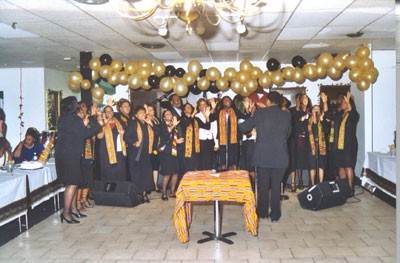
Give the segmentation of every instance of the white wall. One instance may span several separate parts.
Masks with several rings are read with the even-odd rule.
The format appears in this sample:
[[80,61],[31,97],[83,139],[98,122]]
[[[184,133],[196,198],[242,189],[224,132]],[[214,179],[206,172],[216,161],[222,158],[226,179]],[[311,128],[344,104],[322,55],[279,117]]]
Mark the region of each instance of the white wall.
[[[13,148],[23,139],[26,131],[30,127],[35,127],[40,131],[44,129],[45,125],[45,105],[44,82],[44,70],[40,68],[21,69],[17,68],[12,68],[8,69],[0,69],[0,79],[2,79],[2,85],[0,89],[4,91],[4,110],[6,114],[6,122],[8,127],[7,138],[10,142]],[[22,110],[23,114],[22,119],[24,123],[24,127],[20,129],[20,122],[18,118],[20,111],[19,107],[20,103],[20,84],[22,87]]]
[[69,89],[67,85],[68,73],[51,69],[44,69],[44,77],[45,89],[48,89],[56,91],[62,91],[62,97],[64,98],[69,96],[73,96],[77,97],[78,101],[80,100],[81,96],[80,97],[80,92],[76,93],[74,93]]

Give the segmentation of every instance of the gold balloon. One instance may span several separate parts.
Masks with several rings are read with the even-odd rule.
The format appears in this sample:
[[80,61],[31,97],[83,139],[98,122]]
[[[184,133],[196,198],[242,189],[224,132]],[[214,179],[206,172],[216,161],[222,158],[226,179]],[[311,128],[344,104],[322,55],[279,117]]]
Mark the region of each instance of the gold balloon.
[[252,67],[250,71],[250,78],[256,80],[262,75],[262,70],[258,67]]
[[259,85],[264,88],[266,88],[270,86],[271,82],[271,78],[269,74],[265,73],[263,73],[258,80]]
[[117,59],[113,59],[110,65],[111,69],[113,72],[117,72],[121,71],[121,70],[123,67],[123,62],[122,64],[121,60]]
[[245,59],[247,60],[243,60],[240,64],[240,71],[245,72],[250,72],[250,71],[253,67],[252,63],[249,60]]
[[356,53],[357,57],[362,58],[366,58],[370,56],[370,50],[366,45],[362,45],[357,49]]
[[151,72],[151,68],[147,67],[142,67],[144,68],[139,68],[138,72],[137,70],[137,76],[138,74],[139,78],[143,79],[143,80],[148,78],[150,76]]
[[249,81],[250,76],[248,72],[240,71],[239,71],[236,76],[236,79],[240,81],[242,83],[247,83],[248,79]]
[[173,89],[174,93],[181,97],[186,95],[188,92],[188,88],[186,84],[184,83],[182,79],[178,79],[176,83],[176,85]]
[[370,58],[366,57],[362,58],[361,58],[358,64],[359,68],[362,70],[367,70],[373,67],[374,67],[374,63]]
[[316,68],[317,73],[317,77],[320,79],[322,79],[326,78],[327,74],[327,72],[326,68],[320,65],[317,65]]
[[349,77],[352,82],[357,82],[361,80],[362,72],[359,68],[353,68],[349,73]]
[[119,81],[119,72],[115,72],[113,73],[107,78],[107,82],[112,85],[117,85]]
[[249,96],[253,93],[249,88],[247,85],[242,85],[241,90],[239,92],[240,95],[244,97],[248,97]]
[[239,94],[239,93],[241,89],[241,85],[240,81],[235,79],[236,80],[232,80],[231,83],[231,87],[232,91],[233,91],[238,94]]
[[68,83],[69,83],[75,86],[79,86],[79,88],[81,83],[83,79],[83,78],[81,74],[82,73],[76,72],[71,72],[70,74],[69,72],[68,79]]
[[99,68],[101,67],[101,62],[99,58],[92,58],[89,62],[89,68],[96,71],[100,69]]
[[80,92],[80,84],[73,84],[69,82],[68,81],[68,86],[71,91],[75,93]]
[[333,61],[333,56],[329,53],[325,52],[321,54],[320,55],[317,60],[317,64],[322,66],[327,67],[331,66],[331,65]]
[[152,70],[157,77],[161,77],[164,74],[165,70],[165,64],[161,61],[155,61],[153,65]]
[[327,74],[331,79],[336,81],[342,78],[342,72],[336,69],[336,68],[332,66],[327,68]]
[[250,94],[256,91],[258,87],[258,83],[257,80],[250,79],[247,83],[247,89],[249,90]]
[[205,77],[202,77],[198,80],[197,84],[198,88],[202,91],[206,91],[209,87],[210,83],[208,79],[204,76]]
[[104,78],[108,78],[108,76],[109,76],[111,72],[110,67],[109,65],[104,65],[100,67],[99,72],[100,76]]
[[102,105],[103,103],[103,98],[99,99],[97,99],[93,97],[92,98],[92,103],[98,106]]
[[206,76],[209,81],[215,81],[221,77],[221,74],[219,70],[215,67],[212,67],[208,68],[206,72]]
[[190,72],[186,72],[188,73],[185,73],[182,79],[183,81],[186,85],[190,85],[194,84],[194,83],[196,79],[195,75],[192,73]]
[[165,77],[161,79],[159,87],[161,91],[165,92],[166,93],[172,90],[173,86],[172,79],[169,77]]
[[234,68],[231,67],[227,68],[224,72],[224,77],[226,77],[228,81],[231,81],[235,79],[237,74],[236,70]]
[[97,79],[98,81],[99,75],[99,74],[97,70],[92,70],[91,72],[92,80],[94,83]]
[[125,72],[119,72],[118,76],[118,80],[121,85],[127,85],[128,83],[129,75]]
[[358,63],[360,59],[359,57],[351,55],[346,58],[345,63],[346,67],[351,70],[352,69],[358,67]]
[[125,65],[125,72],[129,75],[135,74],[137,71],[139,67],[138,63],[136,61],[132,60],[128,62]]
[[282,73],[283,76],[286,81],[293,81],[295,71],[293,67],[289,66],[287,66],[283,68]]
[[378,74],[376,68],[372,68],[368,70],[369,71],[364,72],[361,78],[361,79],[366,81],[370,83],[375,83],[377,79]]
[[337,55],[337,57],[339,57],[345,60],[346,60],[346,59],[350,54],[351,53],[347,50],[344,50],[340,51]]
[[368,89],[370,85],[370,83],[368,81],[364,80],[359,80],[361,81],[357,82],[357,87],[360,91],[364,91]]
[[229,87],[229,82],[226,77],[221,77],[223,78],[219,78],[216,82],[216,85],[219,90],[222,91],[226,91]]
[[142,83],[141,88],[145,90],[149,90],[151,89],[151,85],[149,84],[148,79],[146,79],[142,81]]
[[198,75],[203,68],[202,66],[198,60],[191,60],[190,62],[189,60],[188,67],[188,72],[189,72],[195,75],[196,76]]
[[305,80],[302,69],[298,67],[297,68],[296,66],[294,75],[293,80],[298,84],[302,84]]
[[139,67],[142,68],[147,68],[151,69],[152,65],[149,59],[148,59],[142,58],[144,59],[140,59],[138,62]]
[[332,66],[336,68],[337,70],[342,71],[346,68],[346,64],[345,60],[341,57],[340,56],[336,56],[333,61]]
[[271,78],[272,82],[278,86],[282,84],[284,81],[282,74],[280,70],[275,70],[277,71],[272,72]]
[[143,82],[138,76],[137,74],[134,74],[130,76],[128,80],[128,85],[130,89],[139,89],[141,86]]
[[104,91],[101,87],[97,86],[95,86],[91,91],[91,93],[93,97],[93,98],[97,99],[101,100],[100,99],[102,100],[104,95]]
[[317,69],[315,65],[311,64],[306,64],[303,68],[303,73],[304,77],[312,81],[315,81],[318,77],[317,73]]
[[91,83],[90,81],[85,79],[85,80],[82,81],[81,84],[82,89],[87,90],[89,90],[91,87]]

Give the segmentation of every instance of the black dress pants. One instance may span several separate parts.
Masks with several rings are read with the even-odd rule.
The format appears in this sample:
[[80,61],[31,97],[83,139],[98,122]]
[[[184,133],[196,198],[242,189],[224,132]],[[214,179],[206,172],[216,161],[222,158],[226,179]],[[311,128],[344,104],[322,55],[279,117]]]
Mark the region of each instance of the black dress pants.
[[[257,214],[260,218],[265,218],[269,216],[272,220],[277,220],[281,217],[280,198],[280,185],[285,172],[286,168],[262,168],[258,167],[257,170],[258,185]],[[271,190],[271,192],[268,191]]]

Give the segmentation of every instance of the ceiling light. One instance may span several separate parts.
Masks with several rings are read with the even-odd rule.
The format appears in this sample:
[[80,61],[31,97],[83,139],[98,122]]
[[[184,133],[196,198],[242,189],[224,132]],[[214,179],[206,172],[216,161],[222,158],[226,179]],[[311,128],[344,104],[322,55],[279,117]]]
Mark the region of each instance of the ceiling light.
[[108,0],[75,0],[75,1],[83,4],[98,5],[104,4],[110,1]]
[[361,37],[364,33],[360,31],[359,31],[355,33],[350,33],[346,34],[347,37],[352,38],[357,38]]
[[143,42],[139,43],[139,45],[147,49],[160,49],[166,46],[165,45],[164,43],[156,42]]
[[205,32],[205,28],[204,24],[200,19],[195,29],[196,34],[201,35],[203,35]]
[[302,46],[304,47],[301,48],[318,48],[327,47],[330,45],[326,43],[309,43]]
[[[193,30],[191,24],[201,17],[207,20],[210,25],[214,26],[218,26],[222,20],[229,23],[234,24],[241,22],[247,17],[251,16],[255,16],[263,13],[267,5],[266,0],[213,0],[162,0],[109,0],[116,11],[123,17],[137,21],[147,19],[151,17],[156,18],[163,17],[166,21],[175,16],[186,23],[186,31],[189,35]],[[246,27],[242,25],[237,28],[239,35],[247,31]],[[205,29],[200,26],[198,30],[196,27],[196,33],[204,33]],[[159,34],[165,34],[165,28],[159,27]],[[165,15],[167,12],[167,18]]]
[[64,57],[63,60],[66,61],[71,61],[72,57]]
[[247,30],[246,26],[241,22],[238,22],[236,26],[236,30],[238,34],[242,34],[246,32]]

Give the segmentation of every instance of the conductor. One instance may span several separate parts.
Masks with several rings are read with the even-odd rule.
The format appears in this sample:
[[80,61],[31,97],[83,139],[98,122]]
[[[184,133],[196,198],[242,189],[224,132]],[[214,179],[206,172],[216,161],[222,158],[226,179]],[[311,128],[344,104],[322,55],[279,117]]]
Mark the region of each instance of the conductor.
[[[258,185],[258,196],[257,213],[259,218],[266,218],[270,217],[272,222],[276,222],[281,218],[280,197],[280,184],[289,162],[288,145],[287,141],[291,131],[291,118],[290,113],[282,110],[279,106],[281,99],[281,95],[275,91],[271,91],[267,96],[267,107],[257,110],[254,115],[239,125],[240,132],[247,132],[255,128],[257,135],[253,155],[252,164],[257,167]],[[271,193],[269,197],[269,189],[271,189]]]

